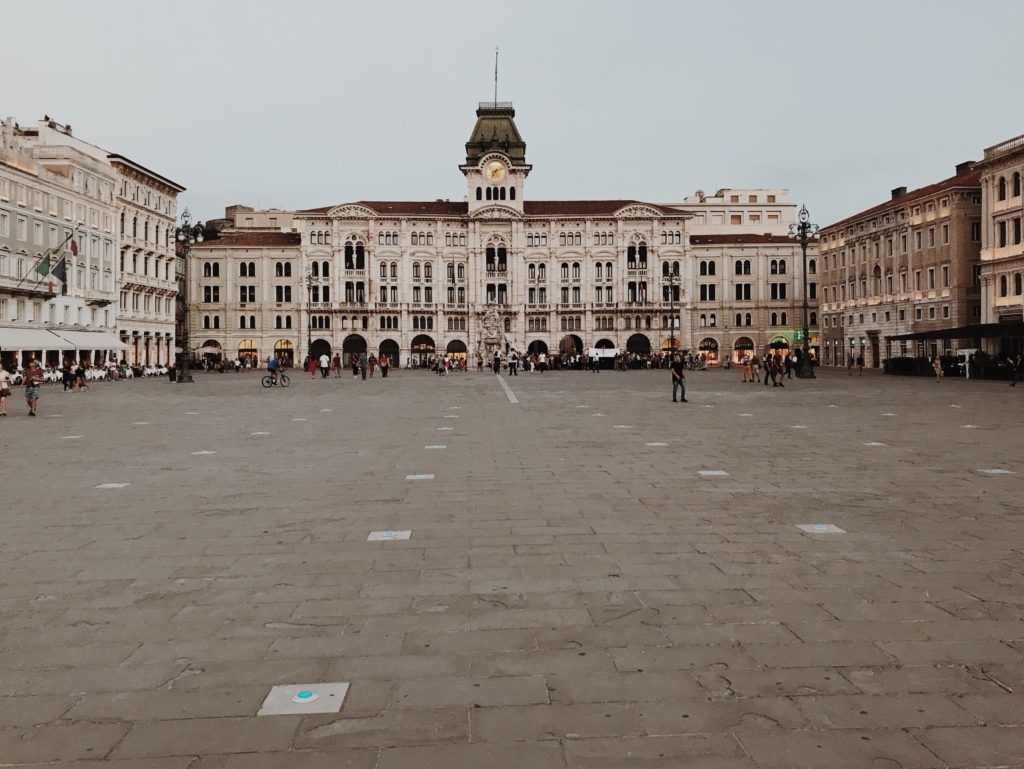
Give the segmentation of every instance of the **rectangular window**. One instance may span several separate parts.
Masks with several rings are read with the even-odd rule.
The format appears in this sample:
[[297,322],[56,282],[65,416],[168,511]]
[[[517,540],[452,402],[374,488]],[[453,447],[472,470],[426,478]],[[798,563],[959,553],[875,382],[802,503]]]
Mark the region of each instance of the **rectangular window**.
[[743,223],[742,218],[742,214],[730,214],[730,224],[735,225],[740,225]]
[[981,240],[981,226],[980,222],[971,222],[971,237],[972,241],[976,242]]
[[928,275],[928,289],[935,289],[935,271],[934,267],[930,267],[927,271]]
[[934,319],[936,316],[936,309],[933,305],[928,308],[928,313],[929,319]]
[[942,271],[942,284],[943,288],[949,288],[949,265],[943,265],[941,269]]
[[942,228],[942,244],[949,244],[949,224],[943,224],[941,230]]
[[923,316],[922,313],[922,308],[916,308],[915,311],[915,319],[920,320],[921,320]]
[[942,317],[947,320],[950,316],[950,309],[948,305],[943,305],[942,310]]
[[917,230],[914,234],[915,250],[922,250],[922,232]]
[[914,274],[915,278],[915,290],[922,290],[922,270],[916,270]]
[[998,225],[998,246],[1003,247],[1007,245],[1007,225],[1006,221],[1001,221]]

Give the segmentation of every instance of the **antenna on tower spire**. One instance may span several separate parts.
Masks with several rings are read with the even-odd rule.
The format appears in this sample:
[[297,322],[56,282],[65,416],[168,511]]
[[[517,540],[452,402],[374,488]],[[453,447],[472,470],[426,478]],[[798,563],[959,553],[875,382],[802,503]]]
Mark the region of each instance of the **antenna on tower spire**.
[[495,54],[495,77],[494,102],[495,108],[497,105],[498,81],[498,63],[499,49],[496,45]]

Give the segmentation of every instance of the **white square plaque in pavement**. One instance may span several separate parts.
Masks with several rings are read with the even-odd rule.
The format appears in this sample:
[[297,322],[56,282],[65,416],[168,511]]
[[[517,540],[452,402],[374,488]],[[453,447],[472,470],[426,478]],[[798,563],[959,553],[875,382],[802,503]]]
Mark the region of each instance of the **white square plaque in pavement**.
[[405,480],[433,480],[435,476],[434,474],[428,474],[421,473],[417,474],[410,474],[405,476]]
[[340,711],[350,685],[346,682],[336,683],[300,684],[277,685],[272,687],[259,710],[257,716],[335,713]]
[[703,477],[725,477],[729,476],[729,472],[722,470],[699,470],[699,475]]
[[827,524],[817,523],[815,524],[798,524],[796,527],[807,533],[818,534],[843,534],[848,532],[832,524]]
[[987,469],[980,469],[979,472],[984,474],[993,475],[998,475],[1015,474],[1014,472],[1006,469],[1000,468],[991,468]]
[[384,531],[374,531],[369,534],[367,541],[379,541],[408,540],[411,536],[411,530],[388,530]]

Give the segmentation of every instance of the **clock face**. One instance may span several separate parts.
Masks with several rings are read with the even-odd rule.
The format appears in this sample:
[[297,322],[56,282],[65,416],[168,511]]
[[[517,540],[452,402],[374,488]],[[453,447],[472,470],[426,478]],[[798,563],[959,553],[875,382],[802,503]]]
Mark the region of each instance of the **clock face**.
[[500,160],[492,160],[486,164],[484,170],[485,176],[488,181],[497,183],[503,181],[506,175],[506,167]]

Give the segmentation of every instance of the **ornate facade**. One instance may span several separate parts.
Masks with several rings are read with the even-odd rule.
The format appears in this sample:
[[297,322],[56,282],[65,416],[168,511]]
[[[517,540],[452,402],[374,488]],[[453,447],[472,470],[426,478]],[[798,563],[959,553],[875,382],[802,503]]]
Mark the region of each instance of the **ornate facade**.
[[821,275],[823,288],[821,304],[824,365],[845,365],[849,357],[863,357],[866,366],[878,367],[885,358],[922,354],[930,356],[942,353],[935,341],[931,350],[911,350],[905,341],[887,345],[885,337],[963,326],[980,321],[981,312],[979,253],[981,245],[981,205],[980,174],[970,162],[957,165],[955,175],[935,184],[908,192],[904,186],[893,190],[890,200],[820,230]]
[[[981,276],[984,294],[984,322],[989,323],[1024,323],[1024,239],[1022,235],[1022,220],[1024,216],[1024,197],[1022,193],[1022,176],[1024,172],[1024,134],[986,149],[983,160],[975,166],[980,169],[983,207],[981,223]],[[997,341],[991,352],[1005,354],[1024,353],[1019,335]]]
[[796,211],[785,190],[722,190],[710,197],[700,192],[678,203],[652,203],[633,200],[536,201],[525,194],[530,167],[511,104],[482,103],[461,166],[467,190],[465,201],[361,201],[274,215],[234,206],[219,237],[192,248],[192,334],[208,350],[222,349],[229,358],[240,355],[300,357],[312,352],[385,352],[402,363],[440,353],[484,355],[490,338],[483,319],[498,315],[503,342],[519,351],[579,351],[595,346],[645,353],[674,347],[703,352],[712,362],[797,341],[804,274],[798,247],[785,235]]

